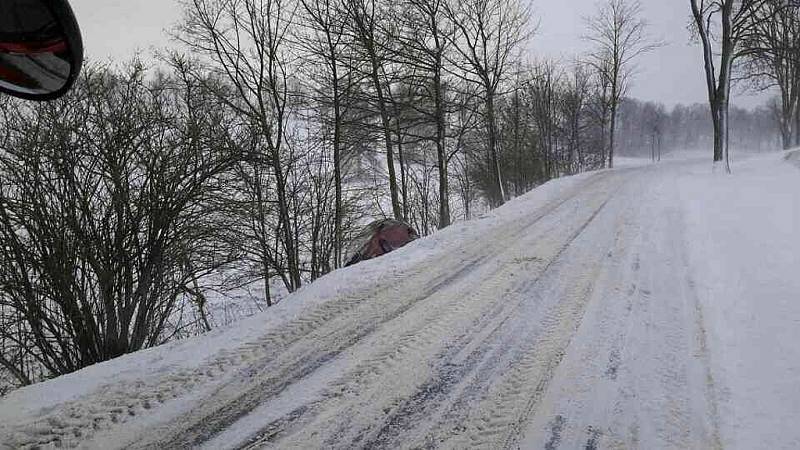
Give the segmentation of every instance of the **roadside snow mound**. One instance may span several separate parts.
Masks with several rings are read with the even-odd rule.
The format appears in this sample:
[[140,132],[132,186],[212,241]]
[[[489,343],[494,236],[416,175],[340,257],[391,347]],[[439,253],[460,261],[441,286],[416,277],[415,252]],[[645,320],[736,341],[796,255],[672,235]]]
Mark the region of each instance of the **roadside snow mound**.
[[733,174],[715,173],[706,158],[679,159],[673,154],[654,166],[642,161],[619,161],[628,167],[555,180],[489,214],[416,241],[381,258],[331,273],[287,298],[274,308],[229,328],[130,355],[15,392],[0,401],[0,447],[187,448],[657,448],[800,449],[800,346],[796,345],[800,320],[800,172],[796,154],[776,153],[734,161]]
[[[439,265],[458,257],[465,242],[475,242],[493,234],[504,225],[512,224],[593,175],[591,173],[550,181],[526,195],[508,202],[505,206],[472,221],[458,223],[438,233],[415,241],[377,260],[338,270],[295,292],[273,308],[237,323],[232,327],[214,330],[204,335],[170,343],[117,358],[52,380],[16,390],[0,400],[0,442],[6,442],[15,429],[36,423],[38,419],[46,417],[45,425],[36,425],[53,433],[45,433],[46,438],[56,442],[79,441],[98,431],[147,413],[150,422],[158,420],[155,408],[168,400],[179,397],[187,400],[197,394],[200,387],[210,388],[222,382],[237,370],[267,353],[273,341],[292,337],[270,336],[270,331],[288,328],[299,333],[326,319],[328,313],[345,307],[353,302],[368,301],[377,284],[389,282],[388,278],[397,279],[433,264]],[[32,442],[29,437],[19,436],[18,443]],[[52,412],[64,409],[63,414]]]

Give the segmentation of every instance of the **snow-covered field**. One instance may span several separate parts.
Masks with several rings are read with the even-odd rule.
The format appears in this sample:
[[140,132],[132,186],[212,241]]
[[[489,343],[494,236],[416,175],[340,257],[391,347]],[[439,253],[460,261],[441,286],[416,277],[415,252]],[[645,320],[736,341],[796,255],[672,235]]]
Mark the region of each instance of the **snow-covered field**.
[[479,219],[458,224],[379,259],[338,271],[301,290],[271,309],[223,330],[130,355],[15,392],[0,401],[0,445],[12,448],[75,446],[94,448],[254,448],[269,447],[292,448],[699,448],[800,448],[800,358],[800,235],[800,163],[786,160],[784,153],[737,161],[733,175],[713,174],[706,159],[672,159],[654,165],[627,160],[622,168],[555,180]]

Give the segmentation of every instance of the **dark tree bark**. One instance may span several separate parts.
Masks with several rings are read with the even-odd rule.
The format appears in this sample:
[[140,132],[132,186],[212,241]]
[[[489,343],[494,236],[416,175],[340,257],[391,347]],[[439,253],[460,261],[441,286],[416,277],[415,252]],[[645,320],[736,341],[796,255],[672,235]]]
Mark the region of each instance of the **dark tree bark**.
[[391,88],[383,84],[381,78],[384,68],[383,50],[378,40],[380,31],[378,22],[380,14],[376,0],[347,0],[347,5],[352,21],[354,36],[365,56],[369,71],[368,75],[373,88],[384,137],[391,200],[394,217],[399,220],[403,220],[403,210],[400,204],[392,140],[392,123],[389,111],[385,90]]

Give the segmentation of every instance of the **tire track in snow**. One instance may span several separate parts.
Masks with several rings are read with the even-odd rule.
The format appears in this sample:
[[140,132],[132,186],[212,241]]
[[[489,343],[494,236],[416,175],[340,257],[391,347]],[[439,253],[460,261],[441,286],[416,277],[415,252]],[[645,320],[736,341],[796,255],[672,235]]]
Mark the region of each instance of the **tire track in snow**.
[[[526,221],[514,222],[492,231],[505,238],[501,246],[487,248],[485,243],[478,242],[468,250],[472,253],[457,267],[438,274],[434,285],[420,280],[431,275],[422,270],[412,276],[407,275],[390,289],[377,289],[368,294],[335,303],[355,303],[356,308],[348,308],[346,317],[340,312],[336,314],[323,313],[310,331],[298,337],[292,343],[270,352],[275,358],[265,358],[262,365],[250,364],[247,368],[248,372],[266,377],[256,381],[251,376],[226,385],[208,396],[202,407],[194,409],[201,411],[200,417],[181,417],[180,431],[169,438],[137,445],[142,447],[177,448],[195,446],[209,439],[248,413],[261,403],[322,366],[328,361],[374,332],[382,325],[395,319],[419,303],[474,271],[487,261],[517,244],[518,236],[532,226],[580,195],[604,183],[610,183],[618,178],[618,174],[602,173],[593,176],[567,194],[546,204]],[[310,339],[312,333],[326,336],[326,345],[320,345],[320,339]],[[419,291],[418,284],[429,287]],[[306,346],[300,350],[294,344]],[[407,295],[416,290],[417,294]]]
[[[536,320],[530,337],[526,338],[512,334],[500,342],[500,348],[512,348],[521,342],[528,347],[517,351],[508,364],[512,369],[499,380],[501,387],[472,400],[473,404],[468,401],[462,402],[464,412],[480,412],[476,415],[453,419],[460,431],[452,442],[444,441],[444,447],[484,447],[499,448],[503,446],[501,436],[517,434],[521,425],[526,419],[526,410],[532,409],[540,395],[546,388],[554,368],[558,366],[574,330],[567,332],[567,337],[557,331],[565,327],[577,329],[589,294],[596,278],[594,273],[603,257],[586,266],[591,268],[590,273],[579,276],[576,284],[564,295],[555,305],[548,306],[541,317]],[[527,296],[536,295],[553,279],[568,283],[572,274],[563,279],[558,271],[552,274],[546,273],[537,279],[526,291]],[[476,377],[469,385],[461,389],[467,393],[473,395],[480,389],[498,381],[492,379],[494,372],[487,370],[485,375]],[[571,236],[570,245],[590,226],[601,212],[602,208],[595,211],[587,222]],[[532,372],[544,367],[549,376],[544,376],[536,386],[531,386],[530,379]],[[563,251],[550,265],[562,264]],[[520,305],[509,314],[518,314]],[[531,298],[525,298],[522,303],[532,303]],[[430,435],[442,434],[440,423],[438,431]],[[484,365],[490,368],[495,365],[488,361]],[[493,336],[494,341],[504,338]]]
[[[323,304],[308,314],[293,320],[258,341],[245,344],[234,350],[224,350],[197,369],[181,369],[161,378],[155,383],[136,382],[122,389],[106,387],[85,399],[81,399],[62,406],[57,413],[51,414],[34,424],[12,431],[6,442],[13,448],[30,449],[49,445],[68,448],[77,446],[95,434],[123,424],[136,416],[149,414],[169,401],[177,398],[202,385],[217,382],[226,375],[234,374],[239,370],[253,371],[255,364],[275,358],[296,342],[302,339],[334,318],[351,313],[364,303],[364,292]],[[467,266],[452,275],[436,277],[432,286],[422,294],[423,298],[452,282],[471,267]],[[384,292],[398,289],[397,285],[380,291]],[[316,363],[320,365],[325,362],[324,356]],[[421,271],[410,276],[415,277],[423,275]],[[481,261],[482,257],[473,259],[473,263]],[[378,295],[373,291],[365,295],[372,296]]]
[[[716,384],[712,372],[711,357],[708,347],[708,335],[705,324],[703,309],[697,290],[697,286],[691,271],[687,241],[683,241],[680,250],[684,281],[687,288],[689,300],[687,307],[694,319],[689,325],[693,326],[695,356],[699,359],[699,369],[703,383],[697,388],[702,394],[702,405],[703,417],[709,421],[705,426],[708,433],[706,440],[714,450],[723,450],[723,445],[720,430],[720,418]],[[686,236],[685,223],[682,216],[678,223],[682,235]],[[800,155],[800,152],[793,152],[792,155]]]
[[[373,289],[352,294],[320,305],[307,314],[292,320],[256,341],[244,344],[235,349],[222,351],[197,368],[181,369],[148,383],[140,381],[124,386],[106,386],[84,398],[61,405],[58,411],[45,415],[35,423],[10,430],[9,436],[2,438],[13,448],[27,449],[50,445],[69,448],[90,440],[95,434],[105,432],[153,412],[171,401],[202,387],[216,384],[245,372],[253,373],[268,370],[271,364],[294,345],[335,319],[347,315],[359,316],[364,315],[363,309],[370,309],[363,322],[378,324],[393,319],[417,302],[428,297],[476,268],[483,262],[514,244],[514,239],[529,227],[592,187],[607,180],[612,174],[601,173],[593,175],[572,188],[568,192],[538,208],[530,220],[505,224],[497,229],[497,234],[510,236],[504,248],[492,248],[488,255],[486,245],[480,242],[464,250],[469,253],[454,270],[431,274],[423,268],[403,274],[395,274],[384,284]],[[428,286],[404,306],[388,316],[382,309],[386,306],[373,304],[370,299],[401,300],[404,292],[413,292],[418,285]],[[325,363],[333,355],[324,353],[312,359],[310,364],[301,364],[293,370],[282,373],[287,381],[305,374]],[[211,433],[204,432],[201,437],[205,439],[251,408],[256,402],[247,400],[238,413],[224,421],[217,421]],[[373,325],[352,340],[351,345],[378,327]],[[281,389],[267,389],[260,398],[268,397]],[[245,383],[252,383],[251,377],[245,376]]]
[[[610,254],[600,246],[598,256],[587,263],[574,262],[576,257],[584,258],[587,243],[606,240],[602,225],[598,225],[591,236],[583,237],[583,243],[562,262],[562,254],[553,263],[553,272],[537,280],[523,292],[528,296],[510,310],[509,323],[502,323],[479,342],[482,347],[492,346],[499,347],[495,354],[485,356],[476,351],[481,348],[473,346],[474,354],[483,367],[476,367],[454,392],[447,393],[451,398],[416,412],[418,425],[436,422],[430,426],[424,443],[409,440],[409,429],[396,427],[403,432],[381,441],[379,447],[417,448],[423,446],[440,446],[452,448],[480,447],[501,448],[504,434],[514,435],[526,420],[525,408],[520,404],[535,387],[528,384],[528,373],[545,363],[558,367],[558,358],[545,361],[540,351],[560,322],[571,322],[577,330],[584,307],[570,308],[569,302],[588,296],[580,293],[580,285],[590,291],[596,277],[596,270]],[[544,307],[543,317],[531,316],[531,305],[539,307],[529,294],[545,291],[542,296],[559,299],[563,296],[566,300]],[[571,294],[560,291],[550,292],[553,286],[569,284],[577,272],[578,283]],[[496,389],[481,396],[477,394],[496,381],[506,384],[504,393],[497,395],[502,389]],[[528,351],[516,351],[511,360],[504,353],[520,344],[531,345]],[[601,211],[596,211],[589,222],[584,223],[573,238],[579,237]],[[511,372],[498,374],[497,367],[501,364],[511,366]],[[562,320],[571,308],[573,313],[572,320]],[[546,377],[537,389],[544,390],[547,383]],[[536,395],[534,391],[529,407],[536,404]],[[617,245],[621,240],[619,231],[616,236]],[[576,266],[583,265],[583,274]],[[530,333],[531,324],[537,324]],[[558,445],[556,439],[551,445]],[[563,342],[563,337],[555,340]]]
[[[590,255],[584,256],[592,262],[584,262],[584,268],[572,264],[570,277],[575,276],[575,271],[580,273],[574,283],[569,285],[564,295],[545,315],[535,336],[513,362],[510,374],[502,380],[499,388],[489,392],[487,397],[476,410],[482,412],[467,421],[464,426],[468,431],[468,444],[470,448],[515,448],[526,423],[534,413],[569,348],[575,334],[580,327],[597,279],[603,269],[604,259],[617,252],[623,244],[620,227],[623,218],[618,218],[611,246],[608,250],[601,252],[592,259]],[[446,447],[460,447],[463,442],[456,438],[455,443],[447,443]],[[561,283],[572,281],[559,279]]]
[[[562,448],[582,448],[590,442],[598,448],[720,448],[714,424],[717,420],[708,395],[714,391],[706,386],[708,363],[703,361],[702,318],[695,314],[697,299],[686,261],[686,247],[676,208],[663,208],[665,198],[676,191],[667,181],[663,189],[636,190],[648,193],[642,200],[643,209],[631,224],[640,230],[629,239],[630,256],[610,265],[609,272],[598,285],[604,302],[592,304],[585,318],[584,329],[578,334],[551,387],[525,434],[521,448],[538,448],[550,439],[550,421],[557,416],[567,418],[567,425],[561,433]],[[651,188],[666,180],[650,178]],[[660,201],[654,202],[651,197],[659,196]]]
[[[677,195],[667,208],[648,211],[646,215],[653,223],[645,228],[646,241],[654,243],[653,253],[642,256],[642,270],[639,274],[639,291],[642,297],[642,312],[646,314],[647,326],[637,334],[646,338],[647,345],[638,349],[644,361],[636,371],[637,387],[653,393],[645,402],[641,397],[637,402],[644,404],[645,417],[638,417],[639,422],[633,425],[641,432],[642,445],[673,446],[677,448],[698,448],[721,449],[718,413],[700,302],[691,273],[688,258],[688,246],[680,201]],[[668,192],[676,193],[675,180],[669,180],[665,186]]]
[[[406,400],[397,405],[387,405],[386,410],[395,411],[388,415],[385,423],[377,428],[357,431],[364,426],[348,421],[340,421],[336,430],[329,433],[335,438],[322,441],[279,441],[281,446],[296,447],[320,446],[342,448],[357,445],[366,448],[383,447],[391,438],[391,430],[403,429],[418,420],[420,406],[435,402],[435,398],[450,395],[452,389],[480,360],[477,356],[483,352],[483,339],[490,338],[500,325],[513,314],[517,307],[512,304],[524,301],[518,294],[530,291],[593,220],[605,206],[612,194],[601,190],[592,194],[599,206],[587,208],[588,199],[582,202],[581,209],[588,209],[589,217],[576,221],[576,229],[568,232],[565,240],[554,242],[552,250],[538,249],[531,253],[548,255],[524,282],[509,287],[504,294],[476,309],[470,305],[476,301],[492,297],[507,279],[500,278],[500,285],[488,278],[479,289],[467,298],[452,294],[442,309],[431,310],[425,320],[408,320],[416,327],[398,338],[389,333],[386,344],[370,360],[333,385],[335,391],[341,389],[345,394],[335,396],[327,403],[336,403],[337,407],[318,405],[309,410],[324,409],[327,416],[340,417],[358,406],[342,400],[341,396],[346,394],[369,398],[369,389],[382,389],[381,377],[395,375],[406,363],[406,353],[434,355],[442,341],[450,342],[449,356],[440,359],[445,362],[436,375],[413,391],[409,392]],[[454,342],[448,338],[459,322],[476,322],[478,325]],[[256,448],[275,439],[276,435],[262,432],[250,441],[248,448]],[[298,423],[293,426],[307,435],[309,428],[318,430],[326,427],[305,423]],[[465,350],[473,354],[469,364],[461,366],[453,361],[462,358]],[[535,242],[541,236],[556,232],[550,229],[542,233],[528,238]],[[561,233],[569,220],[560,220]]]

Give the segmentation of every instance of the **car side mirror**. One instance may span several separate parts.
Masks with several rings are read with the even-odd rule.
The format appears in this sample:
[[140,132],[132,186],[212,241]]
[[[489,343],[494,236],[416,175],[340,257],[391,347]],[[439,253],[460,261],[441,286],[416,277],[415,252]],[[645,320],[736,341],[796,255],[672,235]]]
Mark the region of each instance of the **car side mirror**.
[[31,100],[50,100],[60,97],[69,90],[80,72],[83,59],[83,48],[81,36],[73,11],[66,0],[0,0],[0,92]]

